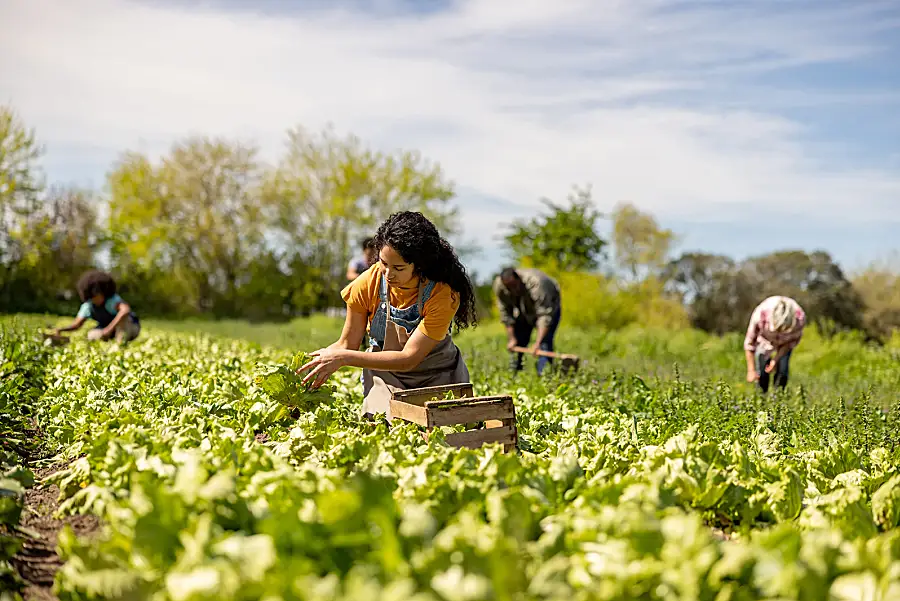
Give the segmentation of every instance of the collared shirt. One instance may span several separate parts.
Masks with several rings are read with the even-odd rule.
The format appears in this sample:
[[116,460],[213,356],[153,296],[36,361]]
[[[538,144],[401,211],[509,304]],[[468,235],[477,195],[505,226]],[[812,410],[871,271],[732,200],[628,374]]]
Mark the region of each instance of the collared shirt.
[[[745,350],[752,352],[759,352],[767,355],[780,348],[784,347],[785,351],[793,349],[800,341],[806,321],[804,312],[798,303],[789,297],[773,296],[764,300],[756,307],[751,316],[744,343]],[[786,300],[792,306],[796,319],[794,328],[786,332],[776,332],[771,329],[771,313],[780,300]]]
[[512,325],[520,315],[530,323],[545,328],[550,326],[554,314],[560,306],[560,290],[557,282],[539,269],[527,268],[516,269],[526,289],[521,296],[516,297],[504,286],[501,278],[497,276],[493,283],[493,291],[496,297],[501,320],[506,325]]

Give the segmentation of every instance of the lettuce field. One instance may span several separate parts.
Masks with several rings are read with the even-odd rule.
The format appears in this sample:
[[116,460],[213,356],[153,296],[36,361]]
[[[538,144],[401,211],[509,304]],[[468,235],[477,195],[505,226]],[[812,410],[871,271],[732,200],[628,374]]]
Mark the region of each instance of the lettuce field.
[[762,397],[744,378],[740,335],[717,338],[694,332],[572,332],[562,328],[557,348],[585,359],[576,375],[538,378],[531,372],[509,374],[503,336],[494,324],[460,337],[478,395],[511,393],[516,405],[520,452],[504,454],[494,445],[475,450],[449,448],[440,432],[425,441],[417,425],[362,421],[358,416],[362,390],[357,370],[344,369],[333,378],[334,396],[316,395],[291,408],[258,375],[283,373],[297,352],[314,350],[334,338],[341,322],[307,322],[282,326],[215,326],[215,333],[192,332],[182,324],[152,324],[129,346],[87,343],[80,335],[63,347],[44,346],[37,330],[43,319],[8,316],[0,324],[0,598],[163,600],[523,601],[528,600],[894,600],[900,592],[900,344],[875,348],[852,336],[824,340],[811,330],[796,351],[788,390]]

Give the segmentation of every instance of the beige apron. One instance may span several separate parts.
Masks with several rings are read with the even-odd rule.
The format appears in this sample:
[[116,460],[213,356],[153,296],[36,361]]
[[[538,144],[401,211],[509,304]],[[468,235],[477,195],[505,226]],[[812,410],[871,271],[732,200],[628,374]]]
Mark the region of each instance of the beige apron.
[[[390,405],[393,391],[449,384],[469,382],[469,372],[460,352],[449,333],[411,372],[393,372],[364,369],[363,373],[364,395],[362,414],[367,416],[383,412],[391,422]],[[401,351],[410,337],[405,328],[391,321],[391,311],[388,292],[387,296],[386,325],[383,351]],[[422,285],[420,282],[419,290],[420,300],[422,293]],[[366,352],[379,352],[370,347]]]

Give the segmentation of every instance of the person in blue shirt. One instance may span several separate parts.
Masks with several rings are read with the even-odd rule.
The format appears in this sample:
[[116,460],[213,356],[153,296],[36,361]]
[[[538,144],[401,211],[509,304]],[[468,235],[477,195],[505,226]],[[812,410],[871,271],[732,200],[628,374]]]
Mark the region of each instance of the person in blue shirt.
[[77,284],[78,293],[83,302],[74,321],[71,325],[54,330],[55,335],[67,331],[74,331],[80,329],[88,318],[93,320],[99,325],[88,332],[88,340],[110,340],[113,336],[120,345],[135,339],[140,333],[140,321],[129,305],[117,294],[115,281],[108,273],[92,270],[82,275]]

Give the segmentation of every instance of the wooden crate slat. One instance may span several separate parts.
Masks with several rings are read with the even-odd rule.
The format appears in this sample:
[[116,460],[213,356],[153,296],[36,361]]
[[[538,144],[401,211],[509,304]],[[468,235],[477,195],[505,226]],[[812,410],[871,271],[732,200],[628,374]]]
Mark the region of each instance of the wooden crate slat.
[[512,434],[512,439],[511,443],[504,445],[504,452],[510,452],[518,446],[518,434],[515,417],[502,420],[503,427],[511,428]]
[[487,443],[500,443],[504,445],[511,445],[515,443],[515,432],[513,428],[506,426],[499,428],[481,429],[471,430],[455,433],[450,433],[445,436],[445,441],[449,444],[456,447],[478,448]]
[[427,408],[436,409],[444,409],[448,407],[454,407],[462,405],[469,405],[475,403],[494,402],[513,399],[510,395],[495,395],[493,396],[467,397],[462,399],[438,400],[429,401],[426,405]]
[[428,417],[428,427],[446,426],[493,420],[512,418],[515,416],[513,402],[510,396],[487,399],[482,399],[477,397],[470,402],[453,404],[428,402],[425,407]]
[[417,405],[391,399],[390,404],[390,408],[392,419],[398,418],[415,423],[426,428],[428,424],[426,409],[422,406]]
[[473,387],[472,383],[457,383],[455,384],[442,385],[412,389],[394,390],[392,393],[393,398],[399,399],[408,396],[417,396],[424,393],[445,393],[451,391],[465,393],[466,391],[471,392]]
[[473,387],[471,383],[462,383],[458,384],[453,384],[405,390],[397,390],[392,392],[392,399],[403,401],[410,404],[422,405],[426,402],[433,400],[442,400],[448,392],[452,392],[455,398],[465,398],[474,396]]

